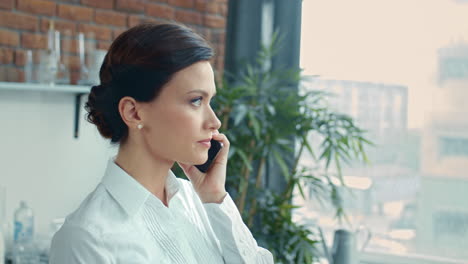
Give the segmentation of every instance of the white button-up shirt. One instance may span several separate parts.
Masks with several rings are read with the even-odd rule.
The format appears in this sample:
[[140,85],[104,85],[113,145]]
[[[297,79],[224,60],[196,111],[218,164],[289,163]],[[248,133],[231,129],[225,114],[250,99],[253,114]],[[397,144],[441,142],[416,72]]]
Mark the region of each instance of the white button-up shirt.
[[73,264],[77,263],[94,264],[106,264],[178,263],[182,264],[195,263],[211,264],[216,263],[273,263],[272,253],[263,248],[259,247],[243,221],[234,203],[228,193],[221,204],[209,203],[203,204],[189,181],[177,178],[170,170],[165,187],[169,203],[167,208],[162,202],[122,169],[111,159],[101,182],[93,192],[89,194],[76,211],[67,217],[63,227],[54,235],[50,253],[50,264]]

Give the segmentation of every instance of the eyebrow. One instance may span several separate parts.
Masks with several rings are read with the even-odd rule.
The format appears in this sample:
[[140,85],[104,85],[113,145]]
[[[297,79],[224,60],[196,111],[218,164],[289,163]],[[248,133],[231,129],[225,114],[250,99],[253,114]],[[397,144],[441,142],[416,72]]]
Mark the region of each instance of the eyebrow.
[[[199,89],[194,89],[196,90],[192,90],[188,92],[187,93],[187,94],[194,93],[200,93],[204,95],[206,97],[210,96],[209,95],[206,91]],[[216,95],[216,91],[213,95],[214,96]]]

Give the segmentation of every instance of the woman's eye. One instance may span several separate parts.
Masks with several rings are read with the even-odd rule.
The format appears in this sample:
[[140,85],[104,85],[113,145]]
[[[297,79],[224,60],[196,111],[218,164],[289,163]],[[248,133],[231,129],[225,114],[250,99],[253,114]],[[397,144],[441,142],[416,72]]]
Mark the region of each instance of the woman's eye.
[[200,106],[202,101],[203,97],[198,97],[196,98],[191,100],[191,103],[195,106]]

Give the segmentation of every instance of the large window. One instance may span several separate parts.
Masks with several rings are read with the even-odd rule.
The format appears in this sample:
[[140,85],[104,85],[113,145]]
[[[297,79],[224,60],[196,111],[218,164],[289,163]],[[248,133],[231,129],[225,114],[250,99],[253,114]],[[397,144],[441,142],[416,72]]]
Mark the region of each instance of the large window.
[[[301,65],[306,75],[314,76],[303,82],[303,87],[328,91],[336,95],[329,99],[330,107],[353,117],[359,126],[368,130],[368,138],[377,145],[366,149],[371,162],[368,166],[353,162],[343,170],[344,182],[349,187],[341,189],[345,198],[345,209],[351,220],[351,229],[363,224],[371,230],[372,236],[365,252],[374,256],[366,263],[465,263],[468,259],[468,54],[468,3],[464,1],[446,0],[417,1],[394,0],[375,1],[371,0],[338,1],[333,0],[303,0]],[[333,211],[329,205],[316,202],[313,191],[305,201],[297,219],[318,225],[323,229],[328,243],[332,244],[334,230],[339,227]],[[303,164],[313,164],[313,158],[304,155],[302,159]],[[420,259],[413,262],[409,259]]]

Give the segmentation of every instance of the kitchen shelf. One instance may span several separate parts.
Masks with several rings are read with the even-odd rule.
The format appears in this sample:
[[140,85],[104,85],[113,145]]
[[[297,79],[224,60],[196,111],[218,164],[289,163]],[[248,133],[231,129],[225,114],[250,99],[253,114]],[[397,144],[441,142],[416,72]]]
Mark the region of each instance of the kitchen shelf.
[[65,93],[69,93],[75,95],[75,107],[74,128],[74,132],[73,134],[74,138],[78,138],[79,132],[79,121],[80,115],[81,99],[82,95],[86,94],[90,92],[91,86],[75,85],[61,85],[42,84],[28,83],[6,82],[0,82],[0,90],[21,91],[33,91],[44,92]]
[[76,85],[58,85],[42,84],[28,83],[6,82],[0,82],[0,90],[8,90],[31,91],[37,91],[60,92],[65,93],[82,94],[89,93],[90,89],[90,86]]

